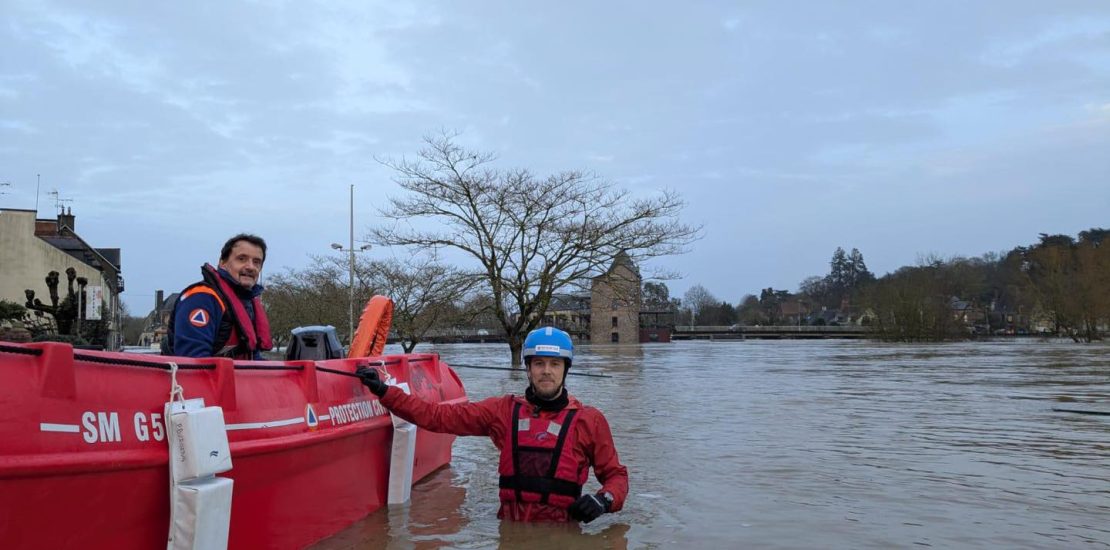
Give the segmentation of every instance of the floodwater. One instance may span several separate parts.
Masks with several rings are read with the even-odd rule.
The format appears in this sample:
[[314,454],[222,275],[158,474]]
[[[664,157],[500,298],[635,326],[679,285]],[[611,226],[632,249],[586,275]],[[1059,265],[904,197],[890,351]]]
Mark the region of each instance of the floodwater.
[[[585,402],[600,408],[609,419],[622,462],[629,468],[631,492],[624,510],[583,526],[502,524],[497,518],[497,453],[488,438],[458,438],[453,463],[416,486],[409,505],[383,509],[316,547],[322,549],[377,548],[889,548],[893,547],[1110,548],[1110,417],[1052,412],[1052,405],[1068,401],[1110,404],[1110,345],[1025,340],[929,345],[882,344],[854,341],[706,341],[636,346],[580,346],[572,371],[608,374],[611,378],[569,377],[569,391]],[[471,400],[523,390],[526,384],[522,373],[458,368]],[[453,364],[505,365],[508,347],[500,345],[448,345],[432,348]]]

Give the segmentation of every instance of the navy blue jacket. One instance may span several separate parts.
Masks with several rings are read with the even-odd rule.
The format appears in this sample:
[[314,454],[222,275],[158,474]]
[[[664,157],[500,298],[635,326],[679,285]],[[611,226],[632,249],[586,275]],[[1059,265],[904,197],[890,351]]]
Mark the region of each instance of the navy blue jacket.
[[[192,285],[182,292],[174,309],[169,339],[172,347],[169,351],[170,355],[190,357],[212,357],[218,350],[216,345],[223,346],[234,327],[229,315],[224,314],[223,307],[214,290],[205,283]],[[249,291],[240,286],[224,268],[218,268],[218,274],[230,283],[251,318],[254,322],[254,311],[252,299],[260,295],[265,288],[257,283]],[[263,359],[260,351],[255,351],[254,359],[259,360]]]

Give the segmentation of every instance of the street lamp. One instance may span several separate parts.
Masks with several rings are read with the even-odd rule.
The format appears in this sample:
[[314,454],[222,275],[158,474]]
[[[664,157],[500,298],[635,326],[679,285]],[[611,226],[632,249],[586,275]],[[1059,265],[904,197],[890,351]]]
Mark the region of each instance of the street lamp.
[[354,288],[355,260],[355,251],[361,252],[370,249],[371,245],[367,244],[363,244],[356,250],[354,244],[354,220],[353,222],[354,184],[350,186],[349,246],[346,250],[340,243],[333,243],[329,246],[337,251],[349,253],[349,339],[348,344],[352,343],[355,331],[354,318],[355,301]]

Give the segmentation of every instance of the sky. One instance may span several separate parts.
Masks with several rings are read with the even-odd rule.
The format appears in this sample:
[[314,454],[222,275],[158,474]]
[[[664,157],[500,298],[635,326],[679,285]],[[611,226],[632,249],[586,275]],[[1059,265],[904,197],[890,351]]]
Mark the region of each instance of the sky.
[[[1037,242],[1038,233],[1067,233],[1110,225],[1110,1],[857,2],[375,2],[71,2],[0,0],[0,184],[0,207],[38,209],[40,217],[54,218],[58,197],[76,216],[76,231],[95,247],[121,247],[126,301],[134,315],[149,312],[156,288],[171,293],[198,279],[200,264],[215,261],[224,239],[243,230],[263,235],[271,246],[263,275],[305,266],[334,242],[348,244],[350,185],[354,185],[356,238],[378,223],[387,198],[402,193],[382,159],[415,155],[423,137],[450,130],[467,147],[496,154],[499,168],[527,168],[540,175],[571,169],[590,171],[639,197],[676,189],[687,202],[681,220],[705,229],[685,255],[651,260],[644,270],[670,270],[683,276],[667,283],[675,297],[697,284],[732,304],[764,287],[792,290],[807,276],[825,274],[835,247],[858,248],[878,276],[931,255],[979,255]],[[374,248],[369,257],[404,256],[402,251]]]

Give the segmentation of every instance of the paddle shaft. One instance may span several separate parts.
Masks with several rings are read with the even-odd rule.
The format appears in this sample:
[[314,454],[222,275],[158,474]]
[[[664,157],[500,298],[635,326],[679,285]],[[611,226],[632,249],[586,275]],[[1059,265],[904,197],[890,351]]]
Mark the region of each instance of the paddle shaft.
[[1081,409],[1077,409],[1058,407],[1053,407],[1052,410],[1058,412],[1066,412],[1070,413],[1094,415],[1106,416],[1110,416],[1110,410],[1099,410]]

